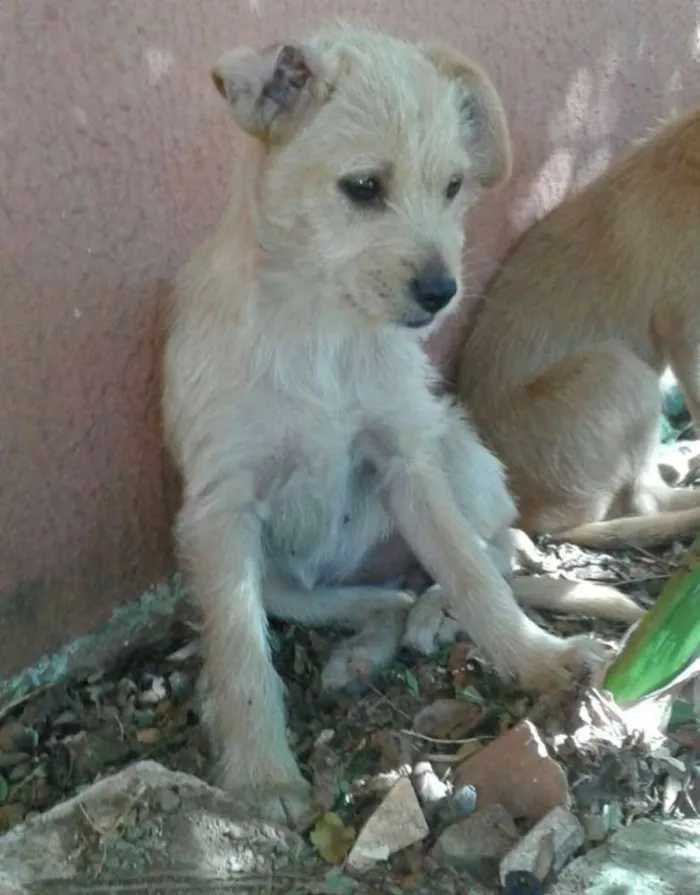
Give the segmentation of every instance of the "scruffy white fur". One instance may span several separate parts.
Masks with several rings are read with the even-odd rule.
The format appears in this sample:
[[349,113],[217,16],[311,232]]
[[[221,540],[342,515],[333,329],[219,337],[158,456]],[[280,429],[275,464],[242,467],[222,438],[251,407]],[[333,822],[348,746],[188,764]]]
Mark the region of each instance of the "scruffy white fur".
[[[303,42],[226,54],[213,73],[240,127],[252,137],[236,175],[230,208],[179,278],[166,354],[164,411],[169,442],[184,475],[184,500],[176,535],[204,616],[208,697],[206,719],[220,751],[223,783],[268,817],[300,819],[309,794],[286,740],[282,685],[271,663],[265,612],[305,624],[337,622],[355,629],[357,636],[340,644],[323,673],[326,687],[341,686],[392,658],[400,642],[413,598],[398,590],[349,585],[372,549],[396,528],[444,590],[430,590],[407,625],[407,640],[425,651],[455,632],[442,612],[445,605],[503,675],[514,675],[528,689],[545,689],[560,683],[563,670],[579,670],[599,653],[590,639],[563,641],[543,631],[521,611],[503,574],[509,573],[514,506],[506,490],[500,463],[482,446],[462,414],[447,399],[437,397],[421,342],[458,301],[428,322],[408,284],[434,258],[459,281],[464,211],[485,187],[495,186],[509,174],[510,152],[504,116],[496,92],[482,71],[451,50],[416,46],[372,31],[332,29]],[[360,208],[338,186],[345,177],[378,177],[384,190],[377,202]],[[553,602],[552,590],[530,584],[524,598],[539,606]],[[614,594],[617,614],[635,615],[633,606]],[[452,200],[445,192],[458,175],[465,183]],[[575,608],[578,589],[568,586]]]

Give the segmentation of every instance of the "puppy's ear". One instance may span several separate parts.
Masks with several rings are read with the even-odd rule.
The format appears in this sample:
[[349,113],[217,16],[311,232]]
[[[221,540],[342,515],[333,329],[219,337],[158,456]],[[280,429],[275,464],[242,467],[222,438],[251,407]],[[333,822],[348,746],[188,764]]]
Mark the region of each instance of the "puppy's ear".
[[263,140],[281,139],[295,129],[304,117],[327,97],[331,87],[323,76],[322,62],[312,50],[296,44],[277,44],[256,52],[246,46],[229,52],[217,62],[211,73],[216,88],[230,104],[234,118],[242,129],[251,135]]
[[493,188],[505,182],[510,175],[512,167],[511,145],[505,113],[497,91],[487,75],[474,63],[449,48],[437,45],[426,47],[426,54],[441,74],[454,81],[459,90],[460,112],[465,144],[475,161],[475,176],[483,188]]

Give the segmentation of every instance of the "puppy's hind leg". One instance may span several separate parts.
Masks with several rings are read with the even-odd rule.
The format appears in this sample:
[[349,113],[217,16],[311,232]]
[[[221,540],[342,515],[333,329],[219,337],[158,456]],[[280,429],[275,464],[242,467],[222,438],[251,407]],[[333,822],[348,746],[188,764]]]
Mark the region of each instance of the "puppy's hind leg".
[[399,648],[408,612],[414,604],[414,598],[403,591],[386,588],[364,586],[352,587],[320,587],[307,592],[277,578],[266,583],[264,594],[265,607],[270,614],[287,621],[308,625],[349,627],[357,632],[354,636],[343,640],[334,648],[322,672],[321,679],[322,689],[329,692],[361,687],[379,670],[393,660]]

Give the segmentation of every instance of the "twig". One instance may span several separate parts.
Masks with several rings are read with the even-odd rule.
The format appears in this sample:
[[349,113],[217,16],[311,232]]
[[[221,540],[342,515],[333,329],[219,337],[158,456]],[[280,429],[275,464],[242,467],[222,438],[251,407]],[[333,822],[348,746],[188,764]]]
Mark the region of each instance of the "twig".
[[401,709],[389,698],[387,694],[383,693],[373,684],[369,681],[369,688],[384,701],[398,714],[407,720],[412,722],[413,718]]
[[425,741],[433,744],[442,745],[465,745],[490,739],[492,738],[488,736],[474,737],[466,739],[458,739],[436,738],[414,731],[406,729],[401,729],[399,733]]
[[35,697],[57,686],[58,682],[53,682],[41,686],[30,691],[12,701],[6,705],[0,708],[0,722],[11,712],[15,709],[21,706]]

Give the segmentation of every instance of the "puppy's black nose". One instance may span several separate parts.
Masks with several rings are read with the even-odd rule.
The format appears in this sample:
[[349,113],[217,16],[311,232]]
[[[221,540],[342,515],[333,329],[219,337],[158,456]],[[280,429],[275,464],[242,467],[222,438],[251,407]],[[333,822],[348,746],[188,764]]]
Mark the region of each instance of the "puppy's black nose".
[[420,307],[432,314],[436,313],[446,307],[457,292],[457,281],[446,269],[441,263],[430,263],[420,270],[416,277],[412,279],[410,286],[413,298]]

